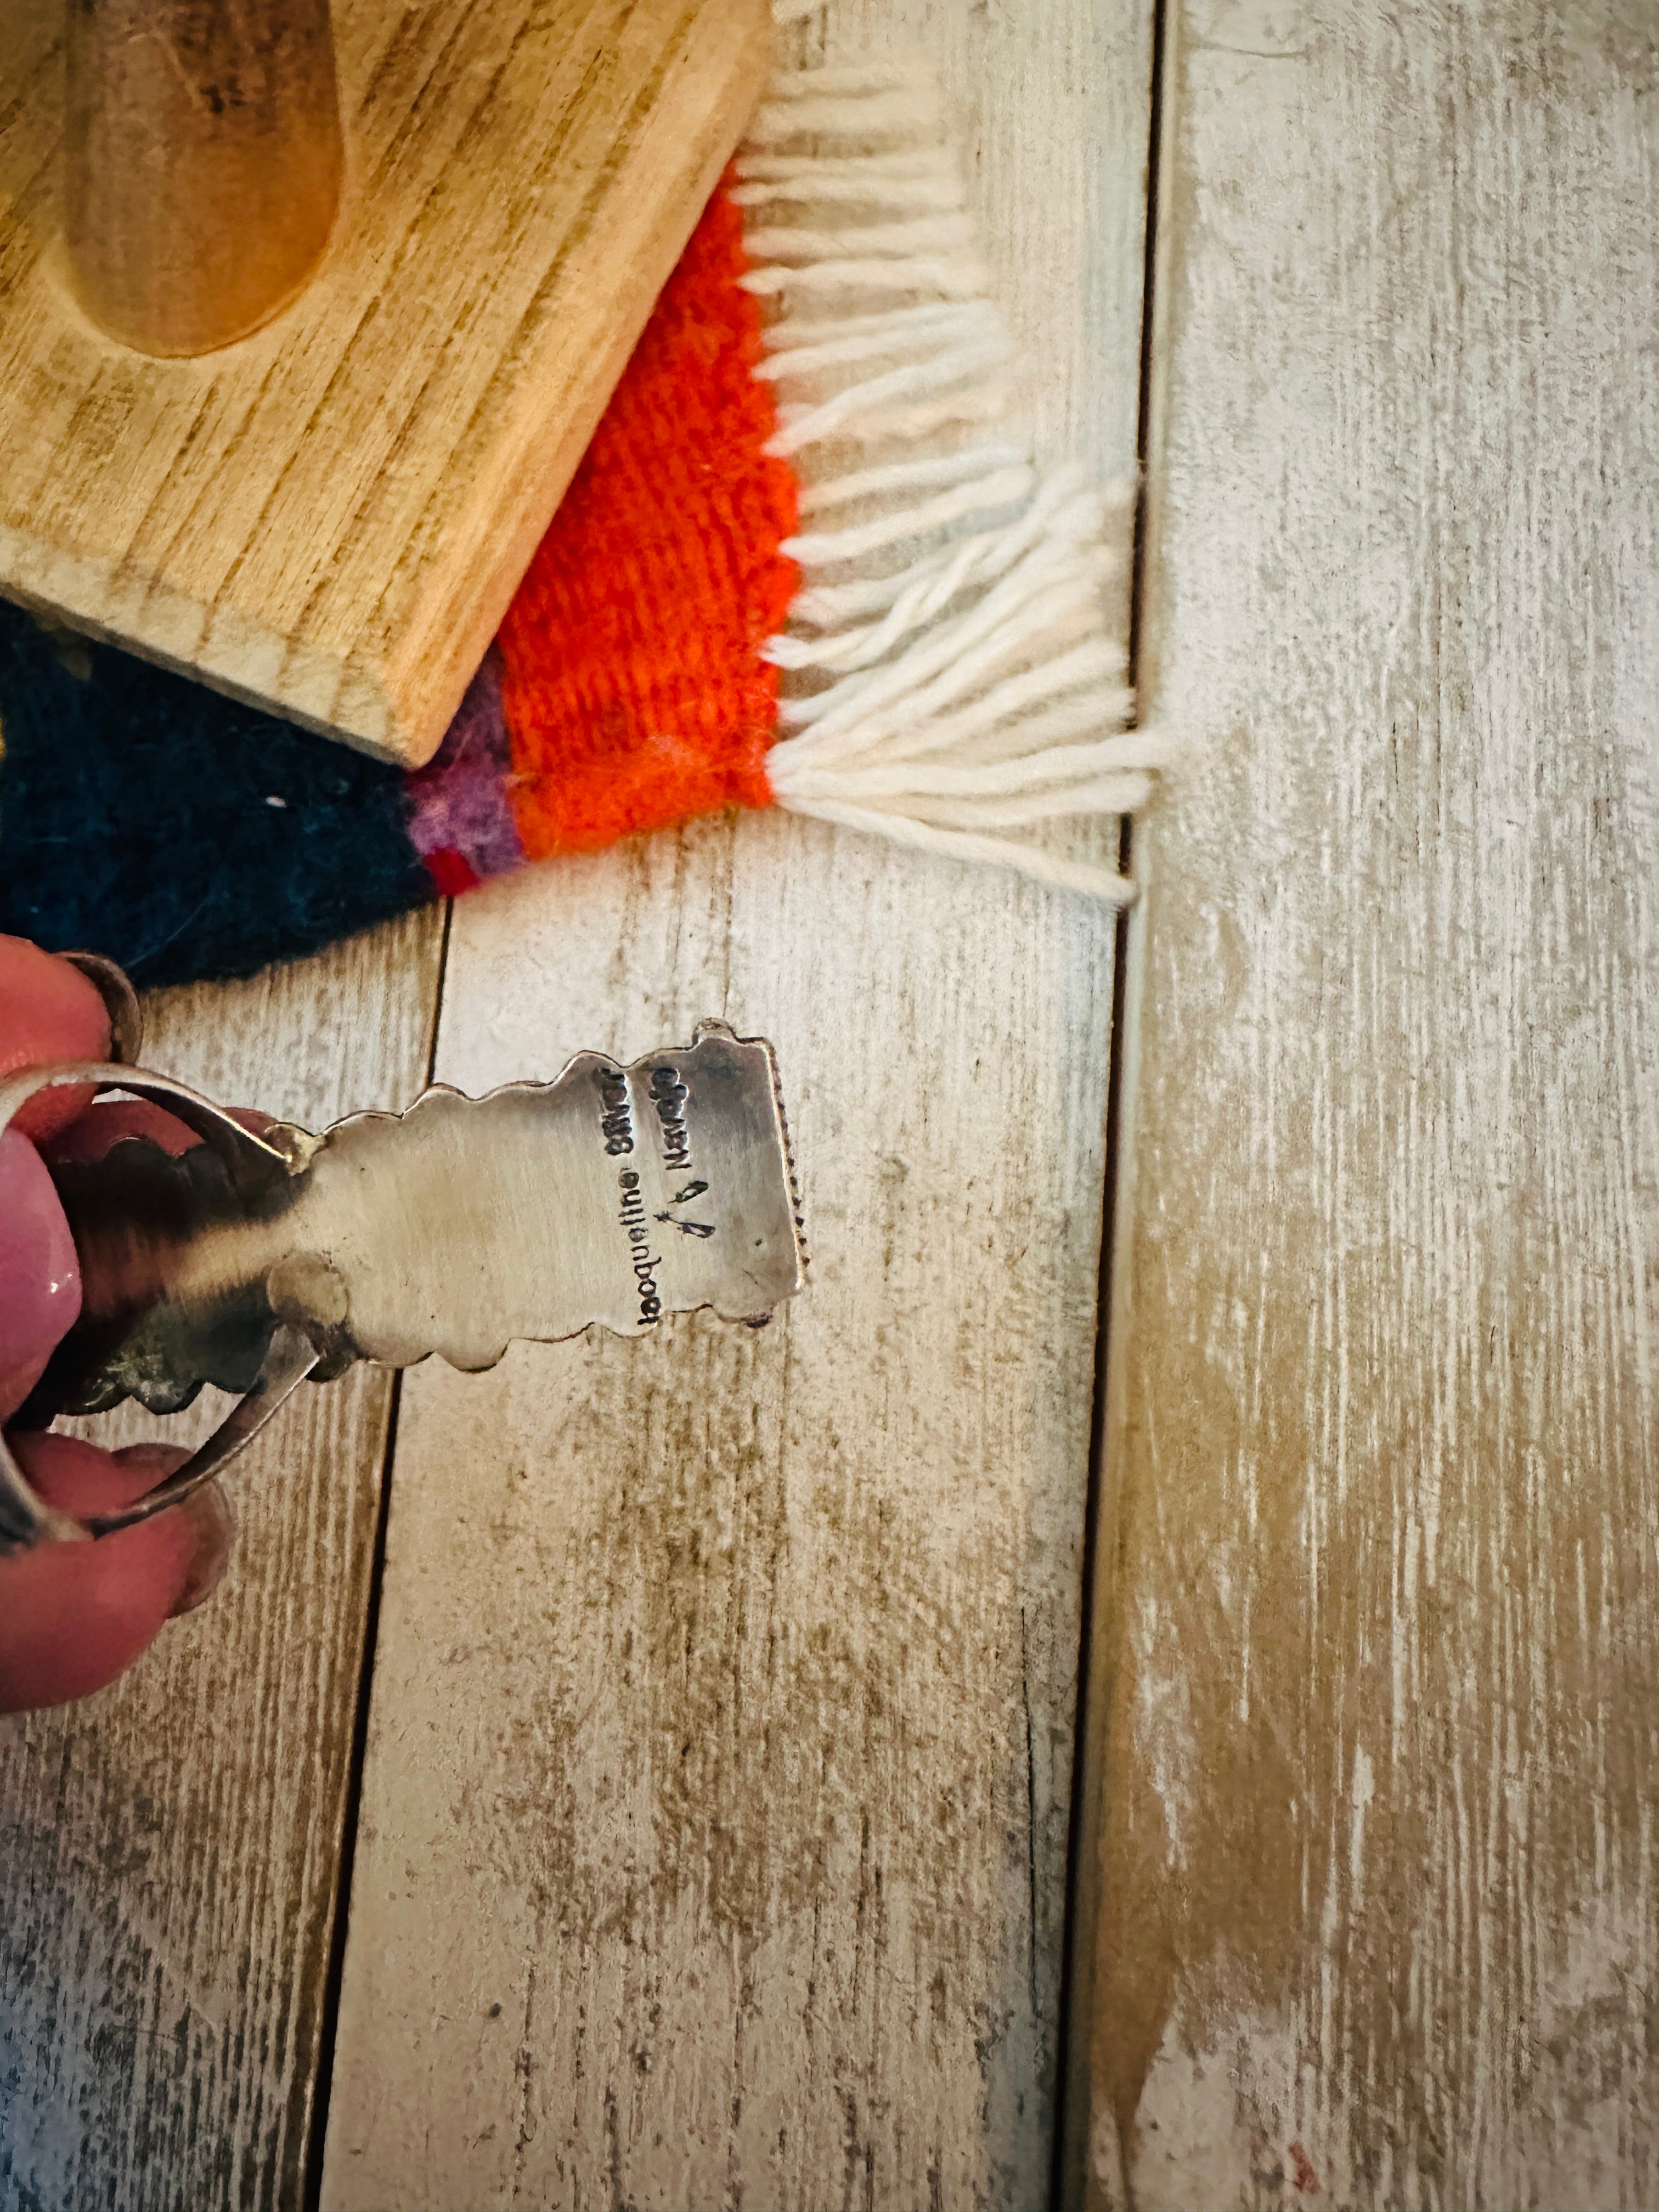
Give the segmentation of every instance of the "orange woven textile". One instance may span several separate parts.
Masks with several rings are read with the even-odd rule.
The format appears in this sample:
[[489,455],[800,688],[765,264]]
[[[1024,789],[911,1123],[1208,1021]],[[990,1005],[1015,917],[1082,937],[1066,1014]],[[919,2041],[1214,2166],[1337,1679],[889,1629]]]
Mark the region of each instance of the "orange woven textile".
[[763,351],[759,306],[736,282],[746,268],[741,215],[722,191],[715,193],[665,292],[500,631],[503,702],[512,752],[511,803],[527,858],[599,848],[624,836],[731,806],[763,807],[773,801],[763,763],[775,732],[778,678],[758,649],[783,626],[799,571],[778,549],[796,527],[797,484],[789,466],[762,452],[777,426],[771,387],[752,375]]

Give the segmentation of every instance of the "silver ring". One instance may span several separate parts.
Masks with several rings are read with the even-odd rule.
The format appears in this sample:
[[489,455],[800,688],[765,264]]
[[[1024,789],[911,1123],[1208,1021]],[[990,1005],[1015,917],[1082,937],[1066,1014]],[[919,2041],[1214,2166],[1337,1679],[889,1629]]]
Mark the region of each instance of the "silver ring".
[[[177,1504],[218,1471],[245,1446],[289,1394],[319,1364],[320,1353],[301,1329],[286,1322],[276,1328],[260,1377],[191,1458],[150,1492],[125,1508],[81,1522],[47,1505],[30,1486],[0,1430],[0,1558],[47,1541],[80,1541],[112,1533]],[[31,1068],[0,1083],[0,1133],[32,1097],[57,1088],[90,1088],[96,1096],[117,1091],[143,1100],[173,1115],[219,1154],[234,1176],[256,1168],[267,1174],[274,1164],[290,1173],[295,1164],[286,1151],[250,1131],[223,1109],[170,1078],[104,1061]]]
[[111,1029],[110,1061],[131,1067],[137,1065],[142,1052],[144,1024],[143,1011],[136,989],[125,970],[108,957],[82,950],[71,950],[58,955],[82,973],[97,989],[108,1013]]

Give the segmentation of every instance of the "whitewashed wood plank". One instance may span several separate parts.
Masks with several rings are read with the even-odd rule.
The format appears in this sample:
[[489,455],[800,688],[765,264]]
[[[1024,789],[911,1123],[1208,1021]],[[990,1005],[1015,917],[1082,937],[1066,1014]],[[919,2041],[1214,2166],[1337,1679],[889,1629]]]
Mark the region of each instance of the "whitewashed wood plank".
[[1636,2208],[1659,2199],[1659,1459],[1653,1364],[1659,1222],[1659,187],[1651,10],[1498,0],[1401,10],[1364,0],[1188,3],[1178,65],[1158,319],[1164,398],[1149,609],[1158,714],[1205,737],[1211,751],[1147,824],[1133,1152],[1113,1334],[1106,1558],[1121,1562],[1099,1640],[1107,1750],[1091,2203],[1169,2212],[1277,2206]]
[[[404,1398],[323,2194],[331,2209],[556,2203],[1030,2205],[1048,2190],[1097,1261],[1112,946],[1110,917],[997,876],[927,865],[797,823],[714,823],[468,897],[456,910],[438,1067],[469,1091],[529,1071],[550,1076],[580,1047],[639,1053],[712,1012],[776,1042],[794,1127],[816,1267],[811,1289],[757,1336],[697,1317],[647,1343],[519,1348],[488,1378],[418,1370]],[[959,94],[991,237],[1022,323],[1048,334],[1035,380],[1045,450],[1079,442],[1115,475],[1133,459],[1148,17],[1144,8],[1066,0],[1038,9],[868,10],[852,20],[926,40]]]
[[[318,2057],[392,1378],[364,1370],[292,1401],[228,1479],[241,1533],[228,1577],[207,1607],[167,1628],[154,1652],[123,1682],[75,1709],[0,1722],[0,1851],[7,1901],[0,1945],[0,2204],[71,2212],[98,2207],[268,2208],[300,2203]],[[161,993],[149,1000],[146,1060],[227,1100],[246,1099],[317,1127],[363,1105],[408,1102],[424,1082],[436,1002],[441,919],[434,909],[247,984]],[[182,1427],[113,1415],[100,1425],[112,1442]]]

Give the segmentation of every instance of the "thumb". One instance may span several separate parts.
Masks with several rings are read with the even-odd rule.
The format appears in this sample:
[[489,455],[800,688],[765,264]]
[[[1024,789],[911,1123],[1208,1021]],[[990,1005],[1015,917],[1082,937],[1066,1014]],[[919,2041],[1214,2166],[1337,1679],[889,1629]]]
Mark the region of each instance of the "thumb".
[[[94,1542],[49,1544],[0,1562],[0,1712],[40,1708],[85,1696],[109,1683],[147,1649],[169,1618],[202,1601],[224,1574],[233,1532],[228,1507],[216,1485],[208,1485],[182,1504]],[[11,1446],[30,1483],[47,1502],[77,1516],[108,1511],[142,1495],[188,1455],[171,1448],[141,1445],[112,1455],[71,1437],[42,1434],[15,1437]]]

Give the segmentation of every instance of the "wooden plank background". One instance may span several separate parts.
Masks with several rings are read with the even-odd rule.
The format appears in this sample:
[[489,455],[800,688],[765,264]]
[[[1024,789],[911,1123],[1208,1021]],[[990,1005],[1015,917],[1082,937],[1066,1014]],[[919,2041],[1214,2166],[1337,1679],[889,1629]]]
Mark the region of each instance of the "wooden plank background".
[[[1112,953],[1110,923],[1090,907],[797,823],[704,826],[462,903],[446,993],[440,1073],[475,1090],[506,1073],[550,1073],[580,1044],[646,1048],[713,1012],[777,1037],[793,1114],[817,1269],[810,1296],[761,1337],[690,1322],[655,1345],[544,1347],[483,1380],[419,1374],[404,1406],[325,2195],[330,2203],[477,2205],[502,2202],[1029,2203],[1046,2188],[1054,2097]],[[294,2205],[304,2201],[389,1391],[364,1376],[295,1402],[235,1477],[244,1539],[227,1587],[129,1681],[74,1713],[0,1725],[9,1923],[0,1944],[0,2203],[29,2208]],[[1041,449],[1121,477],[1133,459],[1150,0],[1058,0],[1004,13],[867,3],[836,11],[839,36],[914,36],[942,68],[1012,314],[1036,357],[1030,392]],[[313,1123],[420,1088],[440,985],[431,917],[238,990],[174,994],[151,1012],[154,1061]]]
[[[456,908],[436,1066],[470,1091],[527,1071],[550,1076],[581,1045],[635,1054],[716,1013],[777,1043],[816,1262],[812,1287],[757,1337],[696,1317],[650,1341],[519,1349],[489,1378],[417,1370],[403,1399],[323,2194],[332,2212],[465,2204],[1033,2204],[1048,2189],[1100,1221],[1113,928],[1097,908],[781,818],[708,825],[471,897]],[[1038,11],[905,13],[957,91],[992,246],[1032,335],[1045,449],[1081,442],[1116,475],[1133,459],[1149,22],[1144,11],[1065,0]]]
[[1105,1780],[1089,2203],[1164,2212],[1309,2205],[1614,2210],[1659,2202],[1659,1462],[1654,1361],[1659,1237],[1659,59],[1650,7],[1493,0],[1398,9],[1373,0],[1186,0],[1167,87],[1157,317],[1161,386],[1147,638],[1157,713],[1209,746],[1146,826],[1112,1370],[1094,1775]]
[[[1659,1196],[1659,854],[1655,40],[1637,0],[1488,0],[1389,12],[1376,0],[1170,0],[1145,661],[1158,714],[1206,744],[1140,835],[1091,1746],[1074,2202],[1155,2212],[1280,2206],[1641,2208],[1659,2195],[1656,1780],[1659,1491],[1652,1357]],[[323,2197],[337,2208],[549,2203],[1030,2205],[1043,2199],[1052,2115],[1110,940],[1084,908],[796,823],[699,826],[460,906],[437,1042],[440,1073],[472,1090],[592,1044],[633,1053],[716,1012],[779,1042],[817,1258],[812,1291],[757,1337],[693,1320],[655,1343],[522,1349],[492,1377],[411,1376],[400,1425]],[[0,1954],[0,2189],[19,2205],[296,2203],[310,2119],[387,1395],[363,1379],[302,1402],[237,1486],[246,1536],[234,1583],[117,1692],[0,1736],[9,1917]],[[1036,343],[1040,435],[1115,474],[1132,453],[1148,20],[1117,0],[956,11],[869,3],[839,26],[905,25],[942,60],[1020,327]],[[438,985],[430,920],[241,992],[170,1000],[155,1057],[307,1119],[419,1087]]]
[[[165,1629],[153,1656],[119,1684],[78,1707],[0,1723],[0,1858],[6,1906],[0,1932],[0,2204],[19,2212],[297,2205],[307,2155],[392,1376],[359,1369],[337,1387],[300,1393],[238,1465],[230,1489],[241,1533],[230,1577],[209,1606]],[[223,1099],[245,1098],[317,1127],[362,1104],[411,1100],[425,1082],[436,1002],[441,916],[432,911],[248,984],[156,994],[148,1003],[147,1060]],[[125,1410],[100,1425],[110,1442],[179,1431]]]

